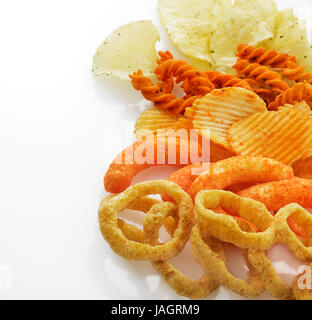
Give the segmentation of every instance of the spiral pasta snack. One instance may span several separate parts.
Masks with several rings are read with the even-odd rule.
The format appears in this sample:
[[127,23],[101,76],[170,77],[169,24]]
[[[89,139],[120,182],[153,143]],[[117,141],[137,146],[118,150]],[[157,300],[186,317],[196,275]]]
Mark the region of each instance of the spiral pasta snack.
[[286,91],[290,87],[287,83],[283,81],[281,77],[277,72],[273,71],[269,68],[258,63],[251,63],[247,59],[243,60],[239,60],[233,67],[237,72],[241,76],[243,76],[248,79],[253,79],[259,82],[263,81],[264,86],[269,86],[272,91],[277,94],[280,94]]
[[154,85],[152,80],[148,77],[144,76],[141,70],[137,72],[130,76],[133,86],[136,90],[141,91],[142,95],[148,100],[153,102],[155,106],[161,109],[169,111],[177,115],[182,114],[186,108],[190,107],[196,99],[200,98],[202,96],[186,96],[183,98],[178,98],[173,94],[164,92],[159,84]]
[[186,61],[180,60],[170,59],[163,61],[166,58],[163,58],[161,63],[159,63],[155,70],[155,73],[160,81],[164,81],[169,78],[175,78],[177,83],[183,83],[182,86],[187,94],[200,95],[204,95],[212,91],[215,87],[211,81],[206,73],[198,71],[194,66],[189,65]]
[[286,104],[296,104],[296,103],[304,101],[312,108],[312,85],[309,84],[305,82],[301,83],[297,83],[294,87],[290,88],[276,97],[275,101],[271,102],[268,107],[269,110],[278,110],[279,106],[283,106]]
[[264,66],[269,66],[273,68],[285,68],[291,62],[295,63],[297,59],[293,56],[290,56],[284,53],[279,54],[276,50],[266,50],[263,48],[256,48],[250,45],[240,44],[237,49],[238,53],[237,52],[237,57],[242,60],[247,60],[251,63],[256,63],[260,64]]

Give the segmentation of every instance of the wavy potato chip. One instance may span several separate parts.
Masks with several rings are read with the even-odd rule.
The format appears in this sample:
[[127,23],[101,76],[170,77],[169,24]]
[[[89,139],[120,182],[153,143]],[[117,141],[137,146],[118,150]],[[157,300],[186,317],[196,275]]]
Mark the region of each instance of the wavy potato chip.
[[169,112],[164,111],[157,108],[150,108],[142,113],[138,119],[136,123],[134,132],[138,140],[151,134],[156,134],[158,130],[167,130],[171,129],[175,130],[177,126],[178,121],[178,117]]
[[254,114],[238,122],[231,127],[229,131],[229,142],[232,149],[237,155],[252,156],[258,156],[270,158],[277,160],[287,165],[290,165],[305,155],[312,147],[312,121],[306,113],[296,110],[287,109],[277,112],[267,112]]
[[291,104],[287,104],[282,107],[279,107],[278,111],[282,111],[286,109],[298,110],[308,114],[309,118],[311,118],[312,120],[312,112],[310,106],[305,102],[307,101],[301,101],[303,102],[299,102],[293,105]]
[[222,146],[227,149],[230,149],[228,141],[228,131],[233,124],[244,118],[245,118],[254,113],[267,111],[266,104],[257,94],[242,88],[234,87],[236,88],[227,88],[215,90],[201,99],[196,100],[192,107],[186,110],[186,117],[192,121],[193,127],[201,133],[205,137]]
[[158,8],[161,22],[165,27],[172,41],[180,51],[188,56],[199,60],[198,63],[201,61],[211,62],[209,47],[210,25],[210,12],[214,2],[213,0],[158,0]]
[[138,21],[127,24],[120,27],[111,33],[105,41],[100,45],[95,54],[93,60],[93,72],[96,76],[100,76],[104,75],[109,76],[114,76],[123,80],[129,80],[129,74],[135,72],[140,69],[148,76],[152,76],[156,65],[156,61],[158,57],[155,46],[160,39],[159,33],[154,25],[151,21],[148,20],[144,21]]

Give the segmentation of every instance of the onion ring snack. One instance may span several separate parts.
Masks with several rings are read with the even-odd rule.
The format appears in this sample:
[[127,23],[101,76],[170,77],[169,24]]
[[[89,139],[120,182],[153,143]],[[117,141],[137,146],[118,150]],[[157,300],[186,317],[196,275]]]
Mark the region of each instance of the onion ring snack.
[[273,181],[286,180],[293,177],[293,172],[292,168],[272,159],[257,157],[234,157],[220,161],[211,165],[210,169],[199,176],[193,183],[188,193],[194,198],[199,191],[204,190],[222,190],[228,188],[229,186],[241,183],[261,183]]
[[[297,204],[290,204],[283,208],[276,214],[275,219],[275,224],[277,236],[277,240],[291,250],[297,258],[301,261],[306,262],[312,259],[312,215],[307,211]],[[307,234],[307,239],[303,239],[306,241],[301,241],[293,232],[290,227],[287,221],[291,216],[293,218],[295,223],[299,225],[303,225],[305,230]]]
[[[196,222],[200,225],[201,229],[208,233],[211,236],[221,241],[231,243],[242,249],[250,248],[264,250],[271,248],[275,240],[275,231],[274,218],[267,210],[263,204],[254,200],[240,197],[230,192],[213,190],[211,191],[202,191],[196,196],[195,201],[194,214]],[[239,221],[228,215],[218,214],[213,211],[220,207],[225,210],[234,211],[238,213],[240,217],[252,223],[259,229],[259,233],[251,232],[246,232],[241,229],[239,225]]]
[[[100,206],[99,211],[99,222],[102,235],[116,253],[125,258],[131,260],[152,260],[150,261],[166,260],[174,257],[182,251],[189,238],[189,236],[193,223],[193,204],[190,198],[180,187],[173,183],[166,181],[157,180],[144,183],[138,184],[128,189],[124,192],[114,197],[108,201],[104,200]],[[153,247],[148,245],[132,241],[126,238],[118,226],[117,214],[124,209],[137,198],[151,194],[159,194],[166,193],[177,202],[177,209],[175,203],[167,203],[172,206],[170,214],[167,216],[175,215],[176,209],[178,212],[178,226],[173,238],[168,242],[160,246]]]
[[264,290],[263,284],[259,276],[249,264],[247,253],[244,257],[249,268],[249,274],[248,281],[234,277],[228,270],[226,266],[226,257],[225,257],[219,253],[223,253],[223,247],[221,242],[211,237],[207,238],[204,242],[201,233],[200,225],[196,225],[193,229],[191,235],[191,242],[194,256],[206,273],[220,284],[234,292],[247,297],[255,297],[261,294]]
[[[170,287],[178,294],[192,299],[201,299],[206,297],[219,287],[218,283],[205,274],[197,280],[194,280],[184,275],[175,267],[167,261],[153,261],[152,265],[162,276]],[[166,202],[153,206],[143,221],[144,239],[145,243],[152,245],[157,245],[159,235],[158,231],[162,224],[164,223],[165,219],[170,212],[170,203]]]
[[250,249],[248,252],[248,257],[251,264],[261,278],[264,284],[266,290],[274,297],[278,299],[285,300],[293,300],[294,296],[291,287],[287,285],[283,279],[279,276],[274,267],[272,263],[267,256],[266,251],[254,250]]

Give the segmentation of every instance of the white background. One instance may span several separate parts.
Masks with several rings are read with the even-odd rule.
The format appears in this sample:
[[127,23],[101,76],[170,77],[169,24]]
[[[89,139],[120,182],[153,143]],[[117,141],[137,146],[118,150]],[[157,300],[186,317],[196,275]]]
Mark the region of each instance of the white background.
[[[132,129],[132,123],[140,113],[136,105],[141,99],[140,95],[132,90],[130,84],[117,81],[95,79],[91,73],[92,57],[97,47],[113,29],[132,20],[152,19],[160,29],[162,40],[168,49],[173,49],[158,21],[155,0],[91,0],[87,1],[73,0],[44,1],[40,0],[13,0],[0,2],[0,163],[0,298],[55,299],[83,298],[90,299],[162,299],[179,298],[161,279],[147,262],[127,262],[112,253],[98,231],[97,210],[100,199],[105,195],[102,180],[109,163],[116,154],[110,151],[112,133],[126,127]],[[270,254],[290,275],[298,266],[288,253],[275,248]],[[312,15],[307,6],[310,1],[286,1],[278,1],[283,7],[296,4],[297,12],[307,18]],[[239,298],[221,288],[209,298]],[[189,263],[184,270],[194,276],[199,271],[194,261]],[[150,175],[165,177],[166,172],[153,171]],[[230,269],[238,274],[240,259]],[[285,258],[294,269],[289,268],[280,260]],[[144,179],[143,174],[136,181]]]

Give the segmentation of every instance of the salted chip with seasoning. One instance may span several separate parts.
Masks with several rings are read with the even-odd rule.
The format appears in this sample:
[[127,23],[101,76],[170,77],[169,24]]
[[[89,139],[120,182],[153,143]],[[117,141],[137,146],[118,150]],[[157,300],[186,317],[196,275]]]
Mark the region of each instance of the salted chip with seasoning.
[[209,41],[211,26],[210,20],[211,16],[210,13],[213,7],[215,1],[211,0],[158,0],[158,9],[162,25],[166,28],[169,36],[177,48],[186,55],[194,59],[192,62],[197,62],[196,65],[205,66],[207,62],[211,63],[212,61],[210,57]]
[[291,165],[297,160],[303,157],[312,147],[312,121],[307,114],[298,110],[286,109],[278,112],[272,111],[273,112],[256,113],[238,122],[231,127],[229,131],[228,140],[232,150],[238,155],[251,156],[258,156],[270,158],[277,160],[287,165]]
[[273,37],[274,36],[275,20],[277,13],[277,8],[274,0],[235,0],[234,6],[231,1],[218,1],[214,9],[213,15],[211,18],[214,26],[211,31],[210,40],[210,48],[211,54],[215,67],[232,67],[236,62],[235,56],[238,43],[244,43],[255,46],[259,45],[260,43]]
[[131,74],[139,69],[141,69],[145,75],[152,76],[153,72],[156,67],[156,61],[158,57],[155,46],[160,37],[158,31],[152,22],[153,21],[146,20],[144,21],[137,21],[124,25],[113,31],[99,47],[96,52],[93,59],[93,72],[96,76],[100,76],[104,75],[117,77],[123,80],[129,80],[129,74]]
[[274,33],[274,37],[262,43],[261,46],[267,49],[272,49],[277,51],[286,53],[292,56],[296,56],[296,60],[298,65],[305,67],[305,71],[312,72],[312,49],[311,44],[308,38],[308,34],[306,25],[305,21],[299,19],[295,15],[292,8],[289,8],[282,11],[278,12],[276,20],[276,27]]

